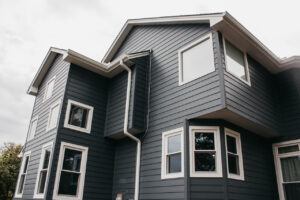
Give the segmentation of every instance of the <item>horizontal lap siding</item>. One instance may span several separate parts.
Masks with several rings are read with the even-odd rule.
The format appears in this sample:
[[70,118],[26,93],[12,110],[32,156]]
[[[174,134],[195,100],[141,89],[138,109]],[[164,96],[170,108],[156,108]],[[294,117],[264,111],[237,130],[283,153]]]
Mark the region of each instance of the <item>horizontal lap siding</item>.
[[[46,75],[39,88],[38,93],[36,97],[33,109],[32,117],[38,116],[38,121],[35,135],[34,139],[28,141],[25,145],[25,152],[31,151],[30,160],[28,166],[28,168],[25,185],[23,194],[22,199],[33,199],[34,190],[36,182],[42,148],[43,145],[54,141],[56,135],[57,129],[53,129],[50,131],[46,132],[46,128],[48,120],[50,106],[58,100],[63,98],[67,80],[69,69],[69,63],[63,61],[62,56],[57,56]],[[56,75],[55,83],[53,91],[51,98],[43,102],[47,82]]]
[[[162,132],[183,126],[184,119],[199,116],[205,113],[211,112],[222,108],[219,76],[218,70],[181,86],[178,85],[178,50],[183,47],[198,39],[202,36],[210,32],[209,26],[205,24],[189,24],[187,25],[138,26],[134,28],[124,42],[119,51],[115,56],[116,57],[124,53],[132,53],[152,49],[151,62],[152,67],[151,76],[150,115],[149,131],[143,141],[142,148],[140,190],[140,199],[173,199],[184,199],[184,178],[165,180],[161,180],[161,137]],[[114,188],[121,188],[120,184],[119,171],[115,164],[115,171]],[[132,142],[131,147],[130,157],[135,158],[135,152],[136,144]],[[125,166],[126,159],[116,161],[122,166]],[[213,34],[214,48],[217,48],[216,41],[216,33]],[[133,169],[131,173],[125,175],[135,178]],[[218,69],[218,62],[217,55],[215,55],[216,68]],[[116,152],[116,158],[122,151],[121,149]],[[115,189],[115,193],[123,191]],[[119,148],[128,148],[120,146]]]
[[[66,142],[89,147],[88,152],[83,199],[102,199],[104,200],[111,199],[114,156],[114,144],[111,140],[104,138],[104,128],[106,112],[108,80],[105,78],[92,72],[86,70],[75,65],[71,65],[70,72],[62,113],[62,117],[60,123],[60,127],[58,131],[58,137],[54,162],[54,168],[52,172],[52,176],[50,188],[50,192],[47,197],[51,199],[53,194],[52,192],[55,179],[60,145],[61,142]],[[68,98],[69,99],[94,107],[91,133],[89,134],[69,129],[63,127]]]

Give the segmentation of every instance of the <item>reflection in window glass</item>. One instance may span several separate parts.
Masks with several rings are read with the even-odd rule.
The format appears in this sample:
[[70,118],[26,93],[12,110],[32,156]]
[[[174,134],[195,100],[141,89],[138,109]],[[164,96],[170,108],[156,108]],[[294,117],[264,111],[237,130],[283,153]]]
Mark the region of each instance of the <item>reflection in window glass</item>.
[[278,150],[279,155],[280,154],[294,152],[299,151],[299,146],[297,145],[293,145],[291,146],[279,147]]
[[215,153],[201,153],[195,152],[195,171],[215,171],[216,167],[215,160]]
[[214,133],[206,133],[196,132],[195,135],[195,149],[198,150],[213,150],[215,149],[214,140]]
[[82,128],[86,128],[87,122],[88,113],[88,109],[83,108],[75,105],[71,105],[71,110],[69,120],[69,124],[72,125],[77,126]]

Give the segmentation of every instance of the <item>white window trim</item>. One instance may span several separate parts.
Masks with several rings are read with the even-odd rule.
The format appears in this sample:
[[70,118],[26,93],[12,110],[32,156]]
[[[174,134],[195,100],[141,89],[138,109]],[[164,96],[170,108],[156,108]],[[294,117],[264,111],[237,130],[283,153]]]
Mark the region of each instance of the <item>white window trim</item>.
[[[168,179],[184,177],[184,130],[182,126],[181,128],[179,128],[165,132],[162,133],[162,153],[161,172],[161,179]],[[167,160],[166,160],[168,144],[168,137],[176,135],[180,135],[179,134],[181,135],[181,172],[175,173],[167,173]]]
[[[81,200],[83,196],[84,185],[85,179],[86,168],[88,151],[88,147],[86,147],[69,143],[63,142],[61,142],[60,150],[57,168],[55,182],[54,186],[53,199],[56,200]],[[78,151],[82,151],[82,156],[80,168],[80,172],[81,174],[79,179],[77,195],[75,196],[63,195],[59,195],[58,192],[60,179],[62,167],[63,165],[64,153],[66,148],[69,149],[77,150]]]
[[[21,198],[23,194],[25,187],[26,180],[28,173],[28,171],[30,160],[31,151],[28,151],[24,153],[22,159],[21,166],[19,171],[18,180],[16,186],[15,193],[14,197],[17,198]],[[24,157],[25,159],[28,155],[29,156],[27,169],[26,174],[24,181],[24,183],[22,193],[18,193],[20,181],[20,178],[24,168],[25,161]]]
[[[38,122],[38,116],[35,116],[35,118],[34,116],[30,122],[28,133],[28,137],[27,141],[28,141],[32,140],[35,136],[37,128]],[[32,123],[35,121],[37,121],[36,129],[34,133],[31,133],[32,129],[31,131],[32,125]],[[33,135],[32,136],[32,137],[29,136]]]
[[[56,128],[58,125],[60,117],[60,108],[61,100],[59,100],[57,101],[50,106],[49,111],[47,123],[46,132],[47,132]],[[52,113],[52,109],[55,107],[58,106],[58,110],[59,110],[58,116],[56,120],[57,120],[56,122],[56,126],[54,127],[49,127],[50,119],[50,117]]]
[[[189,128],[190,136],[189,134],[190,145],[189,150],[190,148],[190,177],[223,177],[222,166],[221,147],[220,130],[218,126],[190,126]],[[214,133],[215,142],[216,160],[216,171],[212,172],[206,171],[208,172],[200,171],[202,172],[196,171],[195,170],[195,158],[194,153],[195,147],[194,136],[196,131],[203,132]]]
[[[227,170],[227,174],[228,178],[232,179],[241,180],[245,181],[244,176],[244,171],[243,160],[242,151],[241,140],[240,133],[237,132],[227,128],[225,128],[225,140],[226,154]],[[239,161],[239,167],[240,173],[239,175],[230,173],[229,172],[228,158],[227,141],[227,135],[228,135],[235,138],[236,139],[236,143],[237,153]]]
[[[72,100],[69,99],[68,102],[65,116],[64,127],[67,128],[78,131],[86,133],[90,133],[91,131],[92,121],[93,117],[93,113],[94,107],[88,105]],[[71,105],[75,105],[89,110],[87,119],[87,123],[86,128],[83,128],[72,125],[68,123],[69,121],[70,113],[71,109]]]
[[[178,57],[179,61],[178,63],[179,81],[179,86],[180,86],[187,83],[197,79],[206,75],[208,74],[206,74],[202,76],[196,77],[194,79],[186,81],[183,81],[183,61],[182,54],[186,51],[190,49],[207,40],[210,40],[211,42],[212,49],[211,50],[213,51],[213,55],[214,57],[213,41],[212,34],[211,32],[203,36],[199,39],[184,47],[178,50]],[[216,72],[215,63],[213,60],[212,66],[214,66],[215,70]]]
[[281,147],[289,146],[294,145],[298,145],[300,150],[300,139],[296,139],[298,140],[293,140],[284,142],[276,143],[272,145],[273,147],[273,151],[274,159],[276,174],[277,182],[279,197],[280,200],[285,200],[285,198],[283,186],[283,182],[282,171],[280,162],[280,158],[282,158],[294,156],[300,156],[300,151],[296,152],[285,153],[283,154],[278,154],[278,148]]
[[226,40],[230,42],[230,43],[232,43],[223,36],[223,42],[224,52],[225,66],[226,72],[230,73],[232,75],[245,83],[250,86],[251,86],[250,73],[248,64],[247,53],[244,51],[240,49],[233,44],[232,45],[242,52],[244,56],[245,67],[245,71],[247,79],[247,81],[241,78],[230,72],[230,70],[228,70],[227,57],[226,46],[226,42],[225,42]]
[[[56,76],[53,77],[47,81],[45,90],[43,98],[43,102],[45,102],[52,97],[54,89]],[[52,88],[51,96],[47,98],[46,95],[48,91],[49,82],[50,83],[52,81],[54,81],[53,90]]]
[[[50,172],[49,171],[52,157],[53,153],[53,142],[46,143],[48,144],[43,145],[41,154],[39,166],[37,175],[35,187],[34,194],[33,198],[44,198],[45,192],[48,185],[49,176]],[[46,178],[45,183],[45,189],[43,194],[39,194],[37,193],[39,184],[39,180],[40,172],[42,169],[44,161],[45,153],[45,151],[50,148],[51,152],[49,159],[48,169]]]

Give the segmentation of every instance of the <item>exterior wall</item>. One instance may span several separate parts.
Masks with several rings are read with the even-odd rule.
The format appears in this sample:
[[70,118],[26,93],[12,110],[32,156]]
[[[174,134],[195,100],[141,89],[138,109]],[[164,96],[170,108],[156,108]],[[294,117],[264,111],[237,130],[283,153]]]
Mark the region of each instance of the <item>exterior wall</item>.
[[[55,140],[57,128],[51,130],[46,133],[46,128],[49,115],[49,110],[51,105],[60,99],[62,100],[64,95],[69,69],[70,64],[62,60],[62,56],[58,56],[54,61],[47,74],[41,84],[37,95],[35,101],[32,114],[32,118],[38,115],[38,121],[35,136],[32,140],[25,142],[24,152],[31,151],[27,174],[24,189],[22,199],[33,199],[34,190],[36,182],[42,148],[43,145]],[[44,102],[43,101],[45,91],[47,82],[56,75],[55,82],[53,92],[51,98]]]
[[[211,31],[207,24],[190,24],[186,25],[139,26],[134,28],[124,42],[119,51],[115,56],[116,57],[124,53],[130,53],[143,51],[151,49],[153,50],[151,61],[151,84],[150,107],[150,116],[149,129],[147,134],[143,141],[142,150],[140,188],[140,199],[185,199],[185,182],[184,178],[165,180],[161,180],[161,134],[165,131],[184,126],[184,119],[197,116],[223,108],[219,73],[220,63],[218,59],[220,54],[218,46],[218,35],[213,31],[213,38],[215,54],[216,71],[181,86],[179,86],[178,69],[178,50],[196,40]],[[114,183],[114,193],[122,192],[123,189],[118,190],[115,188],[121,188],[119,175],[115,174]],[[116,151],[116,157],[121,156],[121,152],[128,148],[125,144],[122,151],[119,145],[120,150]],[[134,149],[130,155],[135,155],[135,144],[129,149]],[[126,163],[126,159],[118,160],[118,165],[123,165],[122,160]],[[123,121],[117,121],[115,122],[123,125]],[[124,110],[122,103],[119,110]],[[134,178],[134,172],[129,176]],[[120,126],[116,123],[115,126]],[[118,171],[116,167],[115,172]]]
[[[54,155],[53,166],[49,186],[49,192],[47,195],[48,199],[52,199],[54,182],[55,181],[57,164],[58,160],[60,144],[62,141],[88,147],[88,155],[87,160],[83,199],[106,199],[104,200],[111,199],[114,158],[114,142],[108,139],[104,138],[104,128],[106,112],[108,80],[99,75],[74,65],[71,65],[68,83],[66,89],[66,93],[63,104],[62,113],[59,125],[58,136]],[[64,120],[66,112],[67,102],[68,98],[94,107],[91,133],[89,134],[69,129],[63,127]]]

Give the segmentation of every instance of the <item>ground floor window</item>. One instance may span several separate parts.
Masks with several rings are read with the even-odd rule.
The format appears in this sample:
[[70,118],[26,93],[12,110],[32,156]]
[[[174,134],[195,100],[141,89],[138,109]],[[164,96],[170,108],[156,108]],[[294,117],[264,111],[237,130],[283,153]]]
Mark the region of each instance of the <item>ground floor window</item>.
[[19,176],[18,180],[17,185],[15,196],[16,197],[22,197],[25,182],[28,169],[28,167],[30,156],[30,152],[25,152],[27,153],[24,153],[21,166],[20,169]]
[[300,152],[299,150],[300,140],[291,141],[279,143],[273,145],[273,150],[275,162],[276,171],[278,187],[279,195],[281,200],[291,200],[300,199]]

